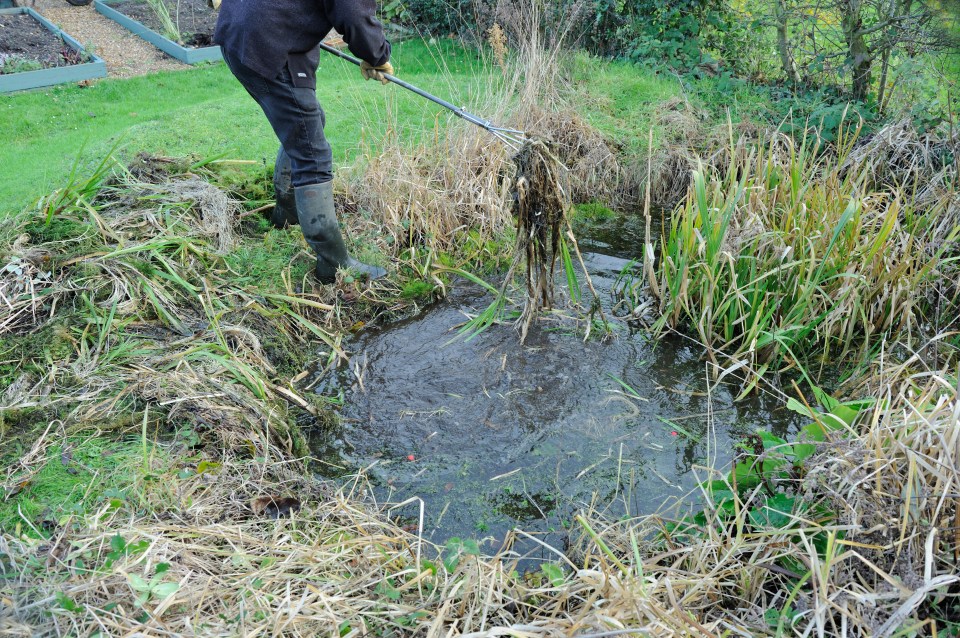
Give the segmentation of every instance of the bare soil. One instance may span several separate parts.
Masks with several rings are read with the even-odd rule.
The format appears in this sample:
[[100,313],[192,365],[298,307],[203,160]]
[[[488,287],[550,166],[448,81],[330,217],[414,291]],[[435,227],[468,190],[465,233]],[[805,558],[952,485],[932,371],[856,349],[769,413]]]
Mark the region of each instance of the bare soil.
[[41,69],[72,65],[84,62],[81,55],[29,15],[23,14],[0,15],[0,74],[7,74],[37,69],[34,63],[39,64]]
[[[213,35],[216,25],[218,12],[210,8],[205,0],[164,0],[171,18],[178,28],[182,37],[181,45],[191,47],[213,46]],[[152,7],[142,0],[127,0],[122,2],[111,3],[111,7],[157,32],[163,34],[165,30],[163,24]]]

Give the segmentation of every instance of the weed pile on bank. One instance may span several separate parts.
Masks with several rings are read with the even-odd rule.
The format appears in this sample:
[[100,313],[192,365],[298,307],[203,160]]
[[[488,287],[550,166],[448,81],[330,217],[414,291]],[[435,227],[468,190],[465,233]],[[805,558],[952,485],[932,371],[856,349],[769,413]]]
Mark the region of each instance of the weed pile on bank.
[[[4,397],[4,427],[23,430],[43,421],[60,420],[69,428],[123,429],[141,417],[148,423],[189,423],[225,451],[246,445],[261,451],[273,445],[288,453],[305,450],[285,404],[289,391],[274,385],[278,367],[301,369],[305,361],[295,356],[308,343],[324,343],[333,359],[342,354],[335,331],[335,299],[321,287],[303,289],[310,259],[303,258],[299,282],[292,274],[302,248],[293,234],[268,234],[261,242],[242,234],[238,204],[208,181],[211,174],[203,168],[155,158],[141,158],[128,169],[110,172],[105,164],[88,180],[78,180],[42,201],[39,211],[16,217],[4,233],[13,238],[6,253],[7,266],[23,272],[10,280],[20,289],[3,312],[4,376],[11,383]],[[8,471],[8,482],[22,479],[15,466]],[[276,403],[278,408],[264,411],[264,403]]]

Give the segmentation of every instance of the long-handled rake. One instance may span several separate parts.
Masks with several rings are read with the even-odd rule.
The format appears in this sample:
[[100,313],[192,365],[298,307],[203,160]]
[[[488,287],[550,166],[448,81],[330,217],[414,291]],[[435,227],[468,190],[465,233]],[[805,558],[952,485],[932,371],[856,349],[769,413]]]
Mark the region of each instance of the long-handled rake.
[[[383,74],[387,80],[449,110],[457,116],[489,132],[515,151],[513,162],[515,169],[513,211],[516,217],[518,230],[514,259],[494,303],[465,326],[465,331],[476,334],[497,320],[506,297],[506,288],[521,260],[526,262],[527,301],[518,323],[522,341],[526,336],[529,326],[540,310],[552,308],[555,264],[559,258],[564,268],[572,300],[577,302],[580,292],[571,257],[570,246],[578,259],[588,286],[593,295],[591,312],[598,312],[604,325],[606,321],[566,214],[570,206],[565,168],[543,140],[532,137],[519,130],[498,126],[455,105],[389,74]],[[361,65],[361,61],[329,45],[320,43],[322,49],[355,65]],[[587,333],[589,337],[592,322],[588,322]],[[475,281],[476,277],[463,273]]]
[[[462,107],[458,107],[451,103],[427,92],[390,74],[383,74],[388,81],[415,93],[449,110],[459,117],[488,131],[514,150],[519,151],[522,145],[529,139],[523,131],[497,126],[491,122],[469,112]],[[362,65],[361,61],[332,46],[321,43],[320,48],[340,58],[358,66]]]

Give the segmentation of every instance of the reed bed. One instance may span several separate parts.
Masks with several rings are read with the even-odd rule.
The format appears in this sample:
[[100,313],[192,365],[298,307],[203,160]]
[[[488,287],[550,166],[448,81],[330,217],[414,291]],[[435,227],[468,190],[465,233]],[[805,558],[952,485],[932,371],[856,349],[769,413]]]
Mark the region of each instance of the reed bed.
[[710,357],[727,365],[744,365],[756,371],[815,360],[866,358],[885,339],[902,339],[908,344],[918,344],[935,312],[950,317],[956,298],[935,292],[958,275],[949,254],[956,239],[955,190],[946,183],[937,197],[917,198],[920,189],[873,185],[870,165],[855,161],[856,133],[840,139],[834,149],[822,149],[816,139],[796,142],[781,134],[768,137],[764,147],[731,140],[724,170],[715,172],[703,165],[694,174],[690,192],[671,218],[652,286],[663,313],[658,326],[693,331],[708,348]]
[[[484,241],[498,241],[511,232],[514,220],[517,148],[509,148],[483,130],[449,116],[450,122],[437,123],[422,142],[414,143],[403,133],[405,126],[392,112],[377,115],[377,122],[387,121],[386,133],[362,146],[360,165],[344,179],[343,188],[349,201],[372,214],[371,226],[379,233],[391,237],[390,246],[448,253],[453,246],[461,246],[468,230]],[[573,203],[603,200],[613,205],[636,201],[640,188],[636,173],[621,165],[617,143],[604,137],[578,115],[571,96],[574,92],[562,74],[572,20],[559,29],[551,29],[544,4],[509,1],[501,3],[500,10],[511,18],[509,23],[498,24],[487,34],[477,34],[490,40],[492,52],[469,92],[472,99],[471,110],[494,123],[525,132],[527,136],[547,145],[562,167],[562,180],[569,190],[563,195]]]

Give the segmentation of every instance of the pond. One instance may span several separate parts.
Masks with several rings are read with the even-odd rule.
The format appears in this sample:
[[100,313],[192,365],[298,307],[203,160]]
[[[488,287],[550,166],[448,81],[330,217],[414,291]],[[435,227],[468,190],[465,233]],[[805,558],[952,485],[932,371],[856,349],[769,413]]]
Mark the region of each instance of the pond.
[[[378,500],[396,502],[419,496],[425,505],[424,536],[439,544],[454,536],[479,539],[493,552],[512,527],[543,534],[547,543],[562,544],[564,525],[579,509],[589,505],[615,516],[653,513],[670,497],[681,496],[697,484],[696,466],[722,466],[731,460],[737,442],[760,427],[784,437],[803,424],[797,415],[784,409],[783,399],[763,391],[735,403],[738,388],[708,383],[707,370],[697,343],[677,337],[654,340],[621,322],[615,338],[585,340],[569,325],[541,321],[521,346],[517,331],[510,325],[493,326],[469,341],[456,335],[468,312],[475,312],[491,302],[481,288],[459,283],[447,298],[415,317],[360,334],[347,346],[352,354],[351,370],[345,369],[318,385],[318,392],[344,398],[339,428],[313,434],[311,443],[314,453],[329,464],[321,472],[328,477],[340,477],[365,469]],[[631,267],[630,256],[641,254],[642,225],[637,217],[623,217],[592,227],[581,241],[587,267],[608,311],[612,308],[618,276]],[[401,512],[415,521],[418,507],[405,507]]]

